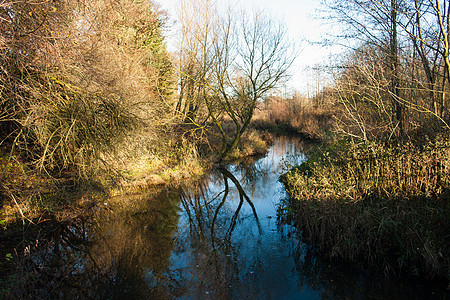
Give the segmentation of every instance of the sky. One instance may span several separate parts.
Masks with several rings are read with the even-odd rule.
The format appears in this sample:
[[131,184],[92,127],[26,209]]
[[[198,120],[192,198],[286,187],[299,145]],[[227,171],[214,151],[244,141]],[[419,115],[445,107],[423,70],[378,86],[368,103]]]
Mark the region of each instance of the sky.
[[[319,44],[325,34],[330,31],[330,27],[318,18],[321,0],[240,0],[240,3],[250,12],[253,8],[265,10],[271,16],[285,23],[290,38],[300,49],[300,53],[290,70],[292,76],[283,91],[288,93],[295,90],[307,96],[311,96],[326,84],[323,77],[323,72],[318,71],[317,66],[328,62],[332,49]],[[169,17],[169,25],[176,21],[176,6],[179,0],[155,0],[160,4],[162,8],[168,11]],[[169,51],[171,47],[171,34],[168,30],[168,37]]]

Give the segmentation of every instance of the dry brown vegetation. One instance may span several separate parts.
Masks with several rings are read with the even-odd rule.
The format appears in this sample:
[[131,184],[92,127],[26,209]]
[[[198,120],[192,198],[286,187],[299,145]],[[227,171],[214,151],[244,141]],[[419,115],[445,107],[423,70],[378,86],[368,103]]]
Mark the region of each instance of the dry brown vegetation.
[[267,98],[255,116],[255,126],[262,128],[270,128],[275,129],[293,134],[299,134],[306,139],[317,140],[324,138],[324,134],[332,129],[334,110],[332,102],[328,99],[324,100],[326,93],[323,93],[315,98],[308,98],[298,93],[294,93],[288,97],[272,96]]
[[[247,55],[254,54],[255,65],[243,66],[224,64],[221,50],[201,58],[197,31],[201,28],[191,28],[185,37],[198,45],[179,49],[181,59],[177,61],[166,49],[163,33],[167,16],[154,1],[112,0],[79,1],[75,0],[50,0],[46,1],[3,1],[0,5],[1,34],[0,39],[0,144],[1,148],[0,192],[4,197],[1,204],[8,215],[26,218],[44,207],[54,213],[69,203],[67,195],[81,187],[93,185],[111,193],[140,191],[150,185],[177,182],[203,172],[213,160],[221,158],[238,147],[230,157],[234,158],[264,152],[269,145],[254,132],[247,134],[246,129],[253,113],[255,103],[281,79],[293,58],[285,55],[289,50],[284,40],[282,26],[275,33],[269,19],[255,14],[252,25],[239,35],[225,35],[219,23],[214,23],[215,38],[204,43],[238,54],[233,43],[223,43],[225,39],[251,44],[251,40],[262,36],[266,39]],[[221,72],[229,73],[241,66],[242,76],[226,82],[216,82],[212,79]],[[258,67],[266,82],[256,90],[250,91],[248,83],[256,79],[249,76]],[[200,87],[201,96],[196,103],[199,112],[196,119],[190,106],[193,91]],[[264,51],[270,41],[273,51],[271,60],[265,61]],[[240,17],[230,12],[228,23],[229,29],[234,26],[230,19]],[[194,79],[188,68],[200,69]],[[245,34],[253,29],[259,32],[257,37]],[[188,77],[194,81],[187,87],[185,81]]]
[[160,92],[171,77],[160,73],[160,69],[154,67],[155,63],[167,62],[170,73],[170,60],[159,53],[162,41],[158,13],[152,5],[138,5],[132,2],[116,3],[105,1],[98,1],[82,3],[74,1],[33,3],[19,1],[3,6],[5,42],[2,51],[3,70],[2,111],[5,116],[1,126],[8,129],[2,131],[13,144],[14,149],[24,153],[40,170],[56,171],[74,167],[87,176],[86,169],[96,165],[93,161],[98,160],[101,154],[111,150],[126,136],[147,121],[156,119],[163,100]]
[[450,156],[448,140],[439,140],[423,149],[410,144],[399,147],[383,145],[375,142],[350,146],[343,144],[317,149],[311,156],[309,161],[294,169],[284,176],[284,181],[293,200],[292,205],[296,212],[296,219],[305,239],[318,245],[323,252],[333,258],[365,263],[388,275],[403,272],[416,275],[425,275],[437,278],[446,278],[450,266],[448,236],[449,205],[448,200],[450,193]]
[[[156,173],[167,179],[162,173],[176,165],[183,165],[183,159],[192,160],[187,168],[196,172],[200,167],[192,168],[196,164],[195,147],[185,142],[173,129],[179,119],[174,113],[172,96],[176,78],[171,57],[167,51],[162,33],[166,16],[154,2],[96,0],[92,1],[65,1],[3,1],[0,5],[1,34],[0,39],[0,132],[2,160],[0,174],[1,192],[4,196],[2,203],[8,214],[15,211],[23,216],[33,212],[35,207],[45,208],[51,206],[58,194],[83,182],[94,181],[103,185],[125,183],[130,180],[144,180],[146,175],[138,174],[136,166],[141,166],[141,173],[150,172]],[[173,154],[182,151],[188,155]]]
[[[419,1],[344,1],[327,1],[332,10],[332,17],[347,26],[346,42],[353,45],[345,57],[337,63],[334,73],[334,85],[320,93],[326,101],[322,107],[332,114],[332,138],[309,153],[309,160],[285,174],[284,181],[291,198],[290,206],[295,209],[295,217],[305,239],[319,247],[326,255],[335,259],[368,265],[386,274],[410,274],[448,280],[450,272],[449,247],[449,166],[450,157],[448,92],[450,87],[448,51],[449,14],[447,10],[449,2]],[[283,105],[289,107],[285,99]]]

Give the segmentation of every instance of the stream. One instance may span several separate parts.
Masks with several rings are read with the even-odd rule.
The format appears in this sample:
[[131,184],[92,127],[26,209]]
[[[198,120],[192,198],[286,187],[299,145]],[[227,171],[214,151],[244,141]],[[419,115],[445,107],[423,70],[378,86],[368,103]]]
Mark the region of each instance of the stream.
[[280,174],[305,160],[300,140],[279,136],[265,157],[246,159],[212,171],[201,180],[188,186],[172,189],[151,190],[143,194],[107,200],[99,207],[94,208],[93,217],[74,220],[58,231],[54,238],[32,253],[24,263],[27,274],[34,274],[34,279],[16,288],[36,292],[36,298],[73,299],[310,299],[365,299],[369,298],[394,299],[420,299],[439,298],[443,295],[427,283],[378,279],[366,271],[344,264],[333,263],[321,258],[312,247],[301,242],[297,230],[283,218],[283,213],[289,209],[284,206],[287,195],[279,179]]

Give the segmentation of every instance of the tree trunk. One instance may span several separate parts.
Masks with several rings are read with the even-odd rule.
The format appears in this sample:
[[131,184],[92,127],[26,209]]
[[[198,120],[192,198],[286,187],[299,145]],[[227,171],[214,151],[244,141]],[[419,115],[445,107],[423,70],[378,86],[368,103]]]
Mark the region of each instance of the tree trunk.
[[391,0],[391,16],[390,24],[391,22],[390,43],[391,71],[392,71],[391,86],[391,93],[395,110],[395,115],[397,122],[399,130],[399,137],[403,136],[404,130],[404,120],[403,106],[400,101],[399,74],[399,61],[398,50],[397,27],[397,0]]

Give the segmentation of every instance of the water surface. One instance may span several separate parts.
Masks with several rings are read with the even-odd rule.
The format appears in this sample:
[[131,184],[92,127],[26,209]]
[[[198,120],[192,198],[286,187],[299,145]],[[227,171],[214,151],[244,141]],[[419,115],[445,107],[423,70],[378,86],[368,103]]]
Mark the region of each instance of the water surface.
[[269,298],[277,299],[284,298],[309,298],[320,295],[305,287],[300,285],[300,275],[296,270],[295,254],[300,244],[296,238],[294,228],[289,225],[282,225],[277,220],[277,209],[281,199],[287,197],[279,178],[282,171],[305,160],[300,144],[285,138],[279,138],[275,143],[266,156],[256,160],[245,160],[214,171],[203,182],[199,182],[197,186],[182,190],[180,218],[171,260],[171,270],[178,272],[180,280],[185,282],[187,289],[183,297],[190,298],[210,297],[214,299],[219,298],[252,298],[256,299]]
[[415,299],[446,298],[446,291],[425,281],[385,280],[374,277],[370,272],[341,263],[332,263],[321,258],[314,248],[301,242],[295,227],[281,221],[278,213],[285,203],[286,194],[279,179],[281,173],[305,160],[302,150],[302,143],[296,139],[279,137],[265,157],[244,160],[215,170],[196,183],[181,188],[152,190],[143,194],[106,200],[100,207],[94,208],[91,217],[69,221],[58,229],[47,243],[37,248],[23,263],[22,279],[16,286],[16,295],[33,295],[37,298],[70,299],[296,299],[365,299],[369,298],[394,299]]

